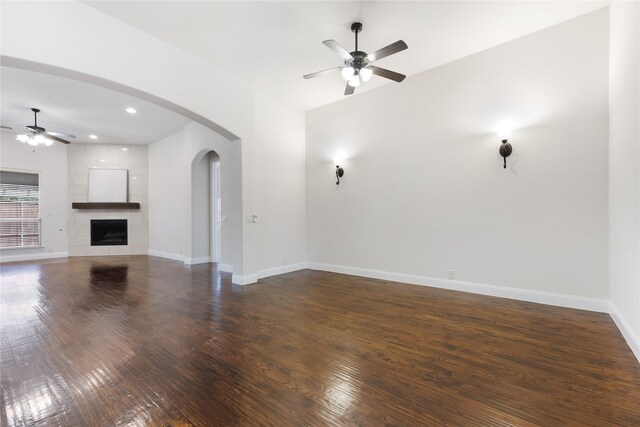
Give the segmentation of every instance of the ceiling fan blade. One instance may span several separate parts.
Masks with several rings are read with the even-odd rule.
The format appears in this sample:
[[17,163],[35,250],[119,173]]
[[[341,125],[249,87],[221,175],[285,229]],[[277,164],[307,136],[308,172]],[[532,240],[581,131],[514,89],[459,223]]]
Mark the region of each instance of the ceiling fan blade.
[[399,52],[408,48],[407,44],[403,40],[398,40],[398,41],[367,55],[368,61],[375,61]]
[[333,72],[334,71],[339,70],[343,67],[335,67],[333,68],[324,70],[304,75],[303,77],[304,79],[308,79],[316,77]]
[[347,83],[345,90],[344,95],[352,95],[354,92],[355,91],[355,87],[352,86]]
[[55,136],[63,138],[76,138],[74,135],[70,134],[55,132],[46,132],[47,134],[51,136]]
[[339,44],[334,40],[326,40],[322,42],[322,43],[337,53],[345,60],[349,60],[353,58],[351,54],[348,52]]
[[373,74],[375,74],[388,79],[393,80],[397,82],[402,82],[407,76],[393,71],[378,67],[370,65],[368,68],[372,70]]
[[12,130],[13,128],[8,126],[4,126],[0,125],[0,128],[8,130]]
[[48,138],[65,144],[70,144],[70,142],[56,136],[48,134]]

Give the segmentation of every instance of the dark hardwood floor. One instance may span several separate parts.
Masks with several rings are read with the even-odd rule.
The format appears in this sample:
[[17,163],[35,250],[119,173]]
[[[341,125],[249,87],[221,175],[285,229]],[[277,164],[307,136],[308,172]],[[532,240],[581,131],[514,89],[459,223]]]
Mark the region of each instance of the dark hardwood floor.
[[230,275],[218,272],[212,264],[189,267],[174,261],[144,256],[76,258],[1,265],[1,424],[10,426],[231,425],[319,426],[324,425],[518,425],[609,425],[640,426],[640,366],[608,315],[349,276],[307,270],[261,280],[259,284],[242,287],[230,284]]

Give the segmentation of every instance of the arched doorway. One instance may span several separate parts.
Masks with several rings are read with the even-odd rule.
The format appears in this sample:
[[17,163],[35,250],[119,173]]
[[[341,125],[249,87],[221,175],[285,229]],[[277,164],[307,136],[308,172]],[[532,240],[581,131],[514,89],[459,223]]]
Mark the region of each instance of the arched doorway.
[[[227,222],[227,215],[223,208],[223,187],[228,193],[229,185],[223,186],[221,168],[222,159],[218,153],[213,150],[208,151],[204,150],[191,163],[191,188],[192,212],[191,230],[192,236],[191,247],[192,264],[209,262],[216,263],[221,266],[223,258],[222,254],[223,246],[222,241],[223,229]],[[229,261],[222,266],[222,270],[229,270]],[[224,247],[229,247],[227,237]],[[229,260],[227,255],[225,261]]]

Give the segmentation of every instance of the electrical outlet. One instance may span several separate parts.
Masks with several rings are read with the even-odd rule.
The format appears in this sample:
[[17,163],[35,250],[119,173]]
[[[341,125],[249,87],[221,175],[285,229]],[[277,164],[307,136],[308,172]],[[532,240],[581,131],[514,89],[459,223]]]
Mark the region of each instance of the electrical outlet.
[[452,280],[455,279],[455,271],[453,270],[448,270],[448,279]]

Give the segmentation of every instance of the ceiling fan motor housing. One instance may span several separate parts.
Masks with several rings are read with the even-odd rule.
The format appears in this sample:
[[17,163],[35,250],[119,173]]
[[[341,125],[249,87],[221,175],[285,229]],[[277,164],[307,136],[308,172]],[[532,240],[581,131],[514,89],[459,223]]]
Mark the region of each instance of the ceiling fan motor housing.
[[26,128],[29,132],[36,133],[43,133],[47,130],[45,128],[37,126],[33,126],[29,125],[30,126],[26,126]]
[[353,59],[349,61],[346,61],[350,64],[346,64],[352,66],[355,70],[359,70],[367,66],[369,62],[367,58],[367,53],[362,51],[354,51],[350,53],[353,57]]

